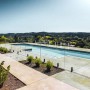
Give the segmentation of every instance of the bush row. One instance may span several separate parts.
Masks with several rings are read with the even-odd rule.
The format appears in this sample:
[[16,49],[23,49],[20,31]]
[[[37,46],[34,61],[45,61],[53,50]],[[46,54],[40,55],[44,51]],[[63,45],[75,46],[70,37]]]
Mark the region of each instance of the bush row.
[[[32,56],[28,56],[27,59],[28,62],[30,63],[34,62],[35,63],[37,67],[41,67],[39,66],[43,63],[40,58],[35,58]],[[53,64],[50,60],[46,62],[45,65],[47,69],[47,71],[50,71],[53,66]]]
[[8,53],[9,52],[7,48],[1,47],[0,48],[0,52],[3,53]]

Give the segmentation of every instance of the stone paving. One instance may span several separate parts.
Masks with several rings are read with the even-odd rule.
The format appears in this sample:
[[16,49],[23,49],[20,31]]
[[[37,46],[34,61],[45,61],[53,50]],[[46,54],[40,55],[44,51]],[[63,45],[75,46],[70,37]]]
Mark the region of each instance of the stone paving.
[[80,89],[81,90],[90,90],[90,78],[85,77],[75,73],[72,73],[68,71],[64,71],[60,73],[58,73],[52,76],[53,77],[57,79],[70,85]]
[[[73,88],[68,85],[58,80],[56,81],[56,79],[55,78],[49,77],[49,78],[37,82],[17,90],[77,90],[78,89]],[[78,90],[79,90],[79,89]]]
[[73,87],[58,80],[53,78],[54,77],[50,77],[35,70],[24,65],[13,59],[2,54],[0,54],[0,62],[5,61],[4,67],[6,68],[9,64],[11,66],[10,73],[12,74],[24,83],[26,84],[26,86],[19,89],[16,90],[80,90]]

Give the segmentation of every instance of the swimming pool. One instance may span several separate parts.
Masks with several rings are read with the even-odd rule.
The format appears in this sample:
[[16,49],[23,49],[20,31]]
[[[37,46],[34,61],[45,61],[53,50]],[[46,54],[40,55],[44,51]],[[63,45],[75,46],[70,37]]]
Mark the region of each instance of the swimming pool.
[[72,50],[74,51],[70,50],[60,49],[56,48],[52,48],[35,45],[27,44],[14,44],[12,45],[18,46],[22,48],[31,49],[32,47],[32,52],[36,54],[40,54],[41,52],[41,56],[45,56],[53,58],[57,57],[55,58],[60,58],[66,56],[73,56],[83,58],[90,59],[90,53],[88,52],[89,53],[85,52],[77,51]]

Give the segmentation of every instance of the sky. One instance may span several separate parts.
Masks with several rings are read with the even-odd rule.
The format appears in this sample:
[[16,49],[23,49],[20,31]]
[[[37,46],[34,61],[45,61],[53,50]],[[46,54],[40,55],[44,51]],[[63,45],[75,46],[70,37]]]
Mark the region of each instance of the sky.
[[90,32],[90,0],[0,0],[0,33],[16,33],[39,32],[45,31],[46,32]]

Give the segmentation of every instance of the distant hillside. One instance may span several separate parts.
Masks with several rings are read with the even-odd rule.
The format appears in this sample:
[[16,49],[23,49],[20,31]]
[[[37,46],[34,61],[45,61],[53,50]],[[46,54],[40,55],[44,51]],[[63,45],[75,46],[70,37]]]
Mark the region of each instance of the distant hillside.
[[70,33],[71,32],[67,33],[62,32],[64,33],[56,33],[52,32],[54,33],[50,32],[51,33],[45,32],[41,32],[35,33],[37,32],[33,32],[29,33],[14,33],[0,34],[1,37],[3,35],[7,37],[11,36],[14,37],[16,35],[20,37],[29,37],[37,35],[42,35],[40,36],[48,35],[57,37],[61,36],[59,37],[72,37],[77,36],[81,38],[85,37],[89,37],[90,35],[90,33],[79,32],[78,34],[78,32],[76,33],[77,32],[73,33],[72,32]]
[[[34,42],[39,43],[41,43],[55,45],[55,44],[58,45],[63,45],[67,46],[68,44],[72,46],[83,48],[90,48],[90,33],[86,33],[82,32],[76,33],[77,32],[73,33],[69,33],[71,32],[65,33],[56,33],[48,32],[50,33],[45,32],[41,32],[35,33],[37,32],[33,32],[31,33],[12,33],[4,34],[0,34],[0,36],[4,36],[10,40],[7,41],[12,42],[12,41],[15,42],[27,42],[36,43]],[[3,39],[2,37],[1,42]]]

